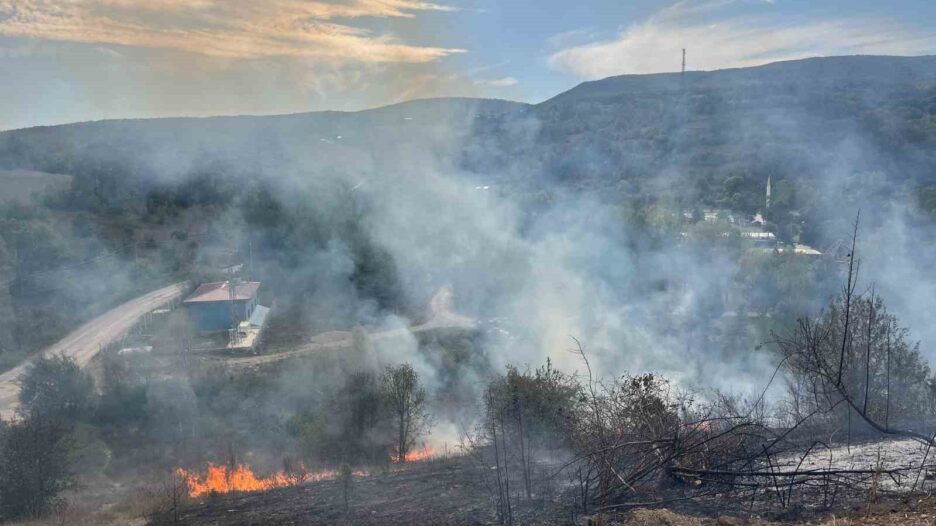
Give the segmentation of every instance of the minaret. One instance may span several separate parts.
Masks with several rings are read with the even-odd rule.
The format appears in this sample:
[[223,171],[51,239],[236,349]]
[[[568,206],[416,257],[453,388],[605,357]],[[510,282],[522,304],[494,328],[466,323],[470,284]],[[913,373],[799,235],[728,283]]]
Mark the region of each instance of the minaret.
[[683,89],[685,85],[686,60],[686,50],[684,47],[682,50],[682,64],[680,80],[680,84]]
[[771,180],[769,175],[768,178],[766,188],[766,209],[769,209],[771,202]]

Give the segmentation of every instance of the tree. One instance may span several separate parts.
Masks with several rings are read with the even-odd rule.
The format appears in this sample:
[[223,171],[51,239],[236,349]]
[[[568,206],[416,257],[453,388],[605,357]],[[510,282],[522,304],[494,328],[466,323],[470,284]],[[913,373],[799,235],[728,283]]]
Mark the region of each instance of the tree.
[[396,427],[396,454],[398,462],[405,462],[407,454],[420,436],[428,431],[429,421],[429,416],[426,409],[426,389],[420,385],[418,375],[410,364],[401,364],[397,366],[388,366],[384,372],[382,384],[384,399],[394,418]]
[[357,463],[377,464],[386,462],[393,441],[385,406],[381,378],[369,372],[363,371],[350,374],[342,386],[328,398],[327,402],[320,410],[300,413],[291,418],[288,424],[289,433],[297,438],[305,456],[310,457],[317,456],[324,460],[336,463]]
[[66,426],[53,420],[47,419],[37,413],[10,424],[0,432],[0,518],[10,518],[27,516],[36,517],[47,511],[54,502],[57,495],[71,484],[70,458],[74,448],[72,437]]
[[89,415],[93,402],[94,381],[89,374],[81,370],[77,363],[63,355],[48,357],[40,357],[20,379],[21,389],[20,394],[21,410],[30,415],[37,415],[47,420],[65,423],[73,423]]
[[498,452],[506,465],[509,454],[514,465],[518,465],[526,497],[530,499],[536,489],[535,458],[540,452],[554,450],[565,445],[562,441],[566,418],[572,411],[576,398],[581,395],[581,388],[568,376],[553,368],[551,361],[547,360],[546,364],[533,372],[523,371],[508,365],[506,374],[495,378],[489,383],[485,399],[486,411],[485,430],[489,441],[494,445],[495,435],[499,438],[503,451]]
[[793,374],[795,400],[791,400],[800,414],[833,406],[849,406],[860,415],[888,430],[893,424],[916,422],[932,410],[929,398],[930,370],[916,343],[908,341],[909,331],[900,325],[879,296],[866,296],[853,295],[846,309],[846,297],[836,299],[816,320],[801,318],[795,327],[777,339],[787,369]]
[[917,345],[908,341],[909,331],[900,326],[895,316],[889,314],[883,300],[871,290],[869,294],[857,291],[857,277],[860,264],[856,251],[857,225],[856,220],[846,282],[841,294],[817,318],[801,317],[793,328],[776,338],[784,366],[791,374],[791,416],[798,421],[807,419],[812,415],[846,419],[850,430],[851,416],[855,414],[872,429],[878,432],[914,439],[928,445],[936,445],[936,441],[929,436],[913,431],[914,423],[932,413],[930,370]]
[[343,498],[344,500],[345,515],[349,514],[350,509],[349,505],[353,482],[353,472],[349,464],[343,463],[340,468],[339,475],[342,487]]

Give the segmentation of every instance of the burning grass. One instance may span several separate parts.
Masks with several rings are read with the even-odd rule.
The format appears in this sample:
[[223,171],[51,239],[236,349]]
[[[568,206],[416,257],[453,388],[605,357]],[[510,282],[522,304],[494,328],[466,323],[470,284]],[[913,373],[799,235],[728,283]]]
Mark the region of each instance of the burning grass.
[[[405,462],[412,462],[429,460],[435,457],[437,455],[437,451],[427,445],[423,445],[422,448],[412,450],[406,453],[404,459]],[[399,453],[394,453],[391,457],[391,461],[395,463],[399,462]]]
[[[240,464],[233,467],[226,465],[216,465],[209,462],[205,473],[190,472],[182,468],[176,468],[176,473],[184,482],[188,489],[188,495],[193,498],[214,494],[223,494],[237,492],[258,492],[279,488],[296,486],[306,482],[314,482],[338,478],[339,470],[327,469],[316,471],[307,471],[303,469],[295,472],[278,471],[266,477],[258,476],[250,467]],[[364,471],[358,470],[354,472],[354,476],[364,476],[369,474]]]
[[189,496],[195,498],[211,494],[220,494],[234,492],[243,492],[262,491],[277,488],[297,485],[305,480],[305,476],[291,476],[282,471],[277,472],[267,477],[259,477],[248,467],[242,464],[234,467],[209,463],[204,474],[190,472],[182,468],[177,468],[176,473],[186,484],[188,488]]
[[[185,483],[190,497],[195,498],[213,494],[223,494],[237,492],[256,492],[294,486],[307,482],[315,482],[339,478],[340,472],[336,469],[326,469],[315,471],[308,471],[303,468],[293,471],[280,470],[267,476],[259,476],[249,467],[243,464],[231,465],[219,465],[209,462],[205,471],[201,473],[179,468],[175,470],[176,475]],[[415,462],[429,460],[437,456],[437,452],[426,444],[405,454],[405,462]],[[366,476],[371,473],[364,470],[354,470],[354,476]],[[399,463],[398,455],[394,454],[390,460],[394,463]]]

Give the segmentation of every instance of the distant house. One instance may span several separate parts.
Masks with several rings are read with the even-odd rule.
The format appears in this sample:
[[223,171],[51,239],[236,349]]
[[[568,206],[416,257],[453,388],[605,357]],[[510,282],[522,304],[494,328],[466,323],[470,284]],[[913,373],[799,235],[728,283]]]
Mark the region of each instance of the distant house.
[[751,239],[757,241],[772,241],[776,239],[776,236],[772,232],[760,231],[744,231],[740,234],[742,238]]
[[798,243],[793,245],[793,249],[794,253],[800,255],[819,256],[823,253],[808,245]]
[[225,281],[201,284],[183,303],[192,321],[200,332],[217,332],[239,327],[242,322],[251,321],[259,315],[265,315],[268,308],[257,305],[257,297],[261,282],[239,282]]

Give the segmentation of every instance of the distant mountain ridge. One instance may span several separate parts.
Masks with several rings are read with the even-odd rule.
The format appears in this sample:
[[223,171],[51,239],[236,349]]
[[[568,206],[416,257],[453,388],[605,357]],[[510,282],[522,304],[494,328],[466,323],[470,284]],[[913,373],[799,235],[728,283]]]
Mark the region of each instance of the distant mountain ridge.
[[482,99],[438,99],[416,100],[359,112],[318,112],[287,115],[104,121],[0,132],[0,169],[23,169],[75,175],[77,185],[87,178],[178,180],[191,173],[267,174],[287,172],[343,172],[377,176],[411,170],[414,157],[444,155],[457,168],[486,182],[534,190],[556,187],[601,189],[601,195],[631,199],[662,199],[661,188],[679,203],[724,207],[752,213],[763,205],[763,184],[769,176],[784,190],[779,202],[791,210],[818,206],[809,196],[820,173],[881,173],[897,191],[911,192],[936,186],[936,56],[908,57],[854,56],[807,59],[718,71],[616,76],[584,83],[537,105]]
[[0,131],[0,135],[38,129],[51,129],[83,125],[98,125],[102,123],[157,122],[188,124],[209,121],[215,119],[227,121],[235,120],[254,121],[269,119],[285,121],[311,116],[379,115],[412,112],[422,113],[442,110],[447,111],[482,104],[488,111],[516,111],[520,109],[551,105],[569,100],[621,95],[630,92],[706,88],[759,83],[789,83],[830,84],[844,82],[869,82],[894,85],[921,82],[936,82],[936,55],[907,57],[896,56],[855,55],[853,56],[820,57],[768,63],[759,66],[701,71],[687,71],[684,76],[678,72],[647,74],[625,74],[584,82],[545,101],[531,104],[507,100],[464,97],[447,97],[416,99],[379,107],[355,111],[330,110],[266,115],[233,115],[198,117],[170,117],[131,119],[113,119],[31,127],[4,131]]
[[616,95],[630,91],[667,90],[709,88],[761,83],[787,83],[832,84],[845,82],[895,84],[936,81],[936,55],[911,57],[857,55],[836,57],[821,57],[769,63],[760,66],[703,71],[687,71],[684,77],[680,72],[652,74],[622,75],[582,83],[541,103],[545,105],[576,99]]

